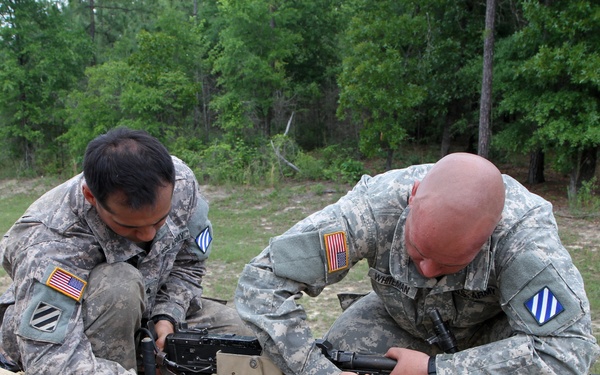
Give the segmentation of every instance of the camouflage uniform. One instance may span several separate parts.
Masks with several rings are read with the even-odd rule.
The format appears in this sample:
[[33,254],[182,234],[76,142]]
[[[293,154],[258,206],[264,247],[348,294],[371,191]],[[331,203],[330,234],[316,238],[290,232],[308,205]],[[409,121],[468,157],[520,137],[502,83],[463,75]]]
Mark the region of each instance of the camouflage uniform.
[[272,239],[268,247],[244,268],[235,296],[236,306],[242,319],[252,324],[268,356],[287,374],[336,374],[340,372],[316,349],[303,308],[295,303],[302,292],[315,297],[326,286],[340,281],[354,264],[363,259],[367,261],[373,291],[345,310],[331,328],[327,336],[336,349],[384,354],[391,346],[412,348],[433,355],[441,351],[425,341],[434,333],[428,313],[435,306],[457,337],[460,353],[436,355],[437,374],[542,373],[546,374],[585,373],[598,355],[599,349],[591,331],[590,309],[581,276],[559,238],[551,204],[528,191],[510,176],[503,176],[506,188],[506,201],[501,220],[492,235],[471,264],[458,273],[431,279],[421,276],[406,253],[404,231],[409,195],[415,180],[421,180],[432,165],[420,165],[371,177],[365,176],[344,198],[299,222],[283,235]]
[[[176,174],[171,210],[165,224],[159,229],[153,242],[145,249],[116,234],[103,223],[96,211],[85,199],[82,193],[83,175],[79,175],[53,189],[36,201],[5,235],[0,245],[3,266],[14,282],[0,299],[0,313],[3,317],[0,338],[4,351],[14,360],[20,362],[28,374],[132,374],[136,373],[134,334],[142,320],[165,314],[175,321],[205,321],[214,326],[227,325],[232,321],[214,322],[215,317],[206,317],[206,300],[202,298],[201,280],[205,273],[204,262],[211,250],[212,226],[207,217],[209,205],[200,194],[198,184],[191,170],[178,159],[173,157]],[[220,317],[240,322],[234,309],[221,309]]]

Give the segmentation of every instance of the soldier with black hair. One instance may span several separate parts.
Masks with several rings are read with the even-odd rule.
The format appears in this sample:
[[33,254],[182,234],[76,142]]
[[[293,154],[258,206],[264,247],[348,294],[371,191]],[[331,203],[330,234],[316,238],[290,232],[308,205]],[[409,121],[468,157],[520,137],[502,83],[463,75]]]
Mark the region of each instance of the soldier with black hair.
[[0,241],[0,254],[3,266],[13,282],[0,299],[0,341],[5,359],[29,374],[135,374],[137,370],[135,333],[147,321],[154,321],[158,347],[162,349],[166,335],[173,332],[175,322],[187,322],[191,326],[201,325],[210,332],[248,333],[234,309],[202,297],[202,280],[206,273],[205,262],[211,250],[214,235],[208,216],[208,204],[201,194],[194,174],[181,160],[172,156],[160,142],[145,131],[116,128],[92,140],[86,150],[82,173],[56,187],[35,201]]

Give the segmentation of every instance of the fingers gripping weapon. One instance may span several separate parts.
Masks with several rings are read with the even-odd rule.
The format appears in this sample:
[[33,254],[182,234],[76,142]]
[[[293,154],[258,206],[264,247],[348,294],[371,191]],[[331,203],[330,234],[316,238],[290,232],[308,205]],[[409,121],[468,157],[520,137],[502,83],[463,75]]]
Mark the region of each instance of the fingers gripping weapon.
[[[262,350],[256,338],[231,334],[208,334],[204,329],[188,329],[185,323],[179,323],[176,332],[167,336],[164,352],[158,352],[154,346],[153,340],[149,337],[142,339],[141,345],[144,367],[144,375],[155,375],[157,367],[162,375],[216,374],[221,375],[282,375],[282,373],[268,358],[261,355]],[[327,341],[317,340],[316,346],[340,369],[354,372],[358,374],[384,375],[389,374],[396,364],[395,360],[377,355],[366,355],[336,350]]]
[[361,354],[354,352],[335,350],[327,340],[316,340],[316,346],[320,348],[326,357],[339,368],[345,371],[351,371],[361,375],[363,374],[368,375],[390,374],[398,362],[392,359],[378,355]]
[[[262,349],[257,339],[249,336],[240,336],[233,334],[210,334],[204,329],[188,329],[187,323],[178,323],[175,332],[166,337],[164,352],[158,350],[154,345],[153,338],[145,337],[140,344],[143,357],[144,375],[155,375],[158,367],[161,375],[222,374],[254,375],[281,374],[281,372],[264,357],[260,356]],[[228,371],[231,363],[235,364],[237,372]]]
[[[153,339],[148,337],[142,340],[141,346],[143,357],[145,375],[156,375],[155,369],[159,367],[161,375],[189,375],[193,374],[242,375],[282,375],[281,371],[266,357],[261,355],[262,349],[257,339],[253,337],[230,334],[208,334],[205,329],[189,329],[185,323],[178,323],[175,333],[167,335],[164,352],[158,352],[155,347]],[[396,365],[396,361],[384,356],[337,350],[327,340],[317,340],[316,345],[329,360],[341,370],[354,372],[360,375],[389,375]],[[436,344],[447,353],[454,353],[458,351],[456,340],[454,336],[443,321],[438,311],[434,309],[430,314],[434,327],[435,335],[427,340],[431,344]]]

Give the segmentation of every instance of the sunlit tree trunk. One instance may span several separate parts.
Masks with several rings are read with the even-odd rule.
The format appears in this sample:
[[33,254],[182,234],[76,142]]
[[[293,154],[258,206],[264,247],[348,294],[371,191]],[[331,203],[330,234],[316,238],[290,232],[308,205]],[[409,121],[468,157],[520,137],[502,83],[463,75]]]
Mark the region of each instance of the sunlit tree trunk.
[[492,95],[493,60],[494,38],[494,28],[496,0],[486,0],[486,12],[484,48],[483,69],[481,92],[480,108],[479,137],[478,154],[483,157],[487,158],[489,154],[489,147],[491,139],[491,117]]

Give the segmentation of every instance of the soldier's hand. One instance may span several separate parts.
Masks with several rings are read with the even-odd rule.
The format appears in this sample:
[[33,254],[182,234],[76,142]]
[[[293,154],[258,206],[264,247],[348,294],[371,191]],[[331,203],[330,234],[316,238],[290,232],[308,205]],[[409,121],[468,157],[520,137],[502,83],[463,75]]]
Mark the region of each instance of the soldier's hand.
[[421,352],[409,349],[393,347],[388,350],[385,356],[396,360],[397,364],[390,374],[391,375],[427,375],[428,371],[427,371],[429,355]]
[[159,350],[162,351],[164,350],[165,341],[168,334],[174,333],[174,326],[170,321],[166,320],[158,320],[154,326],[157,337],[156,344]]

